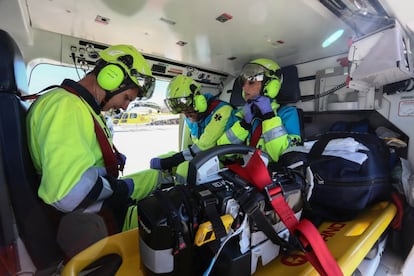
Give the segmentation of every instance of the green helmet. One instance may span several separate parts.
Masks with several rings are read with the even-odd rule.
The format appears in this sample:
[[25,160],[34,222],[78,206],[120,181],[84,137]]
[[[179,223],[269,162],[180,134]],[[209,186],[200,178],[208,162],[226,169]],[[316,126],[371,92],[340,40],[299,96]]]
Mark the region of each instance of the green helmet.
[[242,70],[239,77],[242,85],[247,81],[263,81],[262,93],[267,96],[274,99],[277,95],[280,89],[282,81],[282,77],[280,67],[277,63],[270,59],[264,58],[259,58],[254,60],[253,60],[243,66]]
[[200,95],[201,85],[196,82],[191,78],[187,76],[182,75],[178,75],[172,79],[167,88],[165,103],[166,105],[172,113],[176,114],[193,110],[198,111],[204,107],[198,108],[200,104],[198,100],[199,96],[203,97],[205,96]]
[[245,65],[243,67],[242,71],[240,75],[243,79],[248,80],[253,80],[253,78],[262,75],[270,79],[280,79],[280,67],[277,63],[272,60],[264,58],[260,58],[251,61]]
[[155,79],[152,75],[149,65],[142,55],[138,52],[136,48],[130,45],[113,45],[99,52],[100,58],[107,63],[107,64],[102,67],[97,76],[98,84],[105,90],[110,91],[117,89],[123,84],[127,84],[129,80],[139,88],[139,97],[150,98],[153,94],[155,83]]

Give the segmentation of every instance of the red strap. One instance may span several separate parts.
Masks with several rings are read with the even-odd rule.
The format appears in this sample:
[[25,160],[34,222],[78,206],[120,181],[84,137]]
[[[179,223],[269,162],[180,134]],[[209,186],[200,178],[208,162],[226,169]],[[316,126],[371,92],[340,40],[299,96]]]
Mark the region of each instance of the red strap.
[[290,233],[298,237],[301,244],[304,248],[310,247],[312,250],[305,252],[305,257],[321,275],[343,275],[336,261],[329,250],[315,226],[309,221],[305,219],[298,221],[293,211],[287,203],[282,193],[282,190],[280,186],[275,187],[267,190],[273,208],[282,221],[288,229]]
[[3,247],[0,251],[0,273],[4,274],[5,275],[17,275],[18,269],[18,264],[17,249],[14,243]]
[[317,229],[312,223],[305,219],[298,221],[293,211],[287,203],[282,193],[281,187],[277,185],[273,185],[270,176],[264,163],[260,156],[260,150],[256,150],[247,164],[243,167],[238,164],[232,164],[227,167],[248,181],[260,190],[265,189],[271,202],[273,208],[288,229],[292,236],[297,236],[298,232],[300,234],[298,238],[304,249],[310,247],[311,250],[305,252],[305,257],[321,275],[343,275],[342,271],[326,245]]
[[[91,113],[92,118],[94,123],[94,127],[97,139],[99,143],[102,152],[105,165],[107,173],[116,178],[118,177],[118,163],[116,155],[114,152],[114,149],[118,154],[118,151],[112,147],[108,140],[104,131],[97,121],[94,115]],[[64,89],[71,93],[80,97],[80,95],[72,88],[68,86],[65,86]]]
[[343,275],[342,271],[330,252],[315,226],[309,221],[303,218],[297,225],[295,231],[303,235],[298,237],[305,249],[308,246],[313,249],[310,251],[306,251],[305,254],[306,259],[308,260],[321,275],[334,276],[339,275],[337,276]]
[[297,223],[298,225],[298,220],[295,215],[293,211],[284,198],[281,187],[280,186],[276,186],[272,189],[267,189],[267,192],[273,208],[278,215],[281,219],[282,221],[291,233],[295,230]]
[[93,115],[91,114],[94,122],[94,126],[96,135],[98,141],[102,152],[107,173],[116,178],[118,177],[118,162],[115,154],[102,128],[97,121]]
[[23,101],[32,100],[36,100],[40,95],[36,93],[37,94],[35,94],[20,96],[20,99]]
[[395,216],[391,224],[393,229],[398,230],[400,230],[402,225],[403,215],[404,211],[403,202],[404,201],[401,195],[395,192],[394,191],[391,195],[392,200],[395,205],[397,209],[396,215]]
[[266,166],[263,161],[261,157],[261,152],[258,148],[253,154],[248,163],[243,167],[239,164],[232,164],[228,165],[228,168],[235,172],[246,180],[251,183],[260,190],[262,190],[268,185],[272,183],[271,179]]
[[212,101],[208,107],[207,111],[206,112],[207,114],[211,114],[214,109],[216,108],[219,103],[221,103],[221,101],[217,99],[216,99]]
[[250,141],[249,146],[250,146],[255,148],[259,140],[262,133],[262,122],[260,122],[257,126],[252,135]]

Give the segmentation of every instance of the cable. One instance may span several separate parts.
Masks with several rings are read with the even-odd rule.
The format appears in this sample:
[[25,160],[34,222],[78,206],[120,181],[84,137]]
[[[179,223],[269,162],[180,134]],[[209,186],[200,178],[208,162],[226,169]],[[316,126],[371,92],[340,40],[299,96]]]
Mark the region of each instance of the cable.
[[414,79],[412,78],[408,80],[407,79],[407,83],[404,90],[407,92],[409,92],[413,90],[414,90]]
[[81,77],[80,77],[76,63],[76,57],[74,52],[71,53],[72,60],[74,64],[75,70],[79,79],[81,79]]
[[315,100],[316,99],[326,96],[335,92],[345,87],[346,87],[346,82],[343,82],[329,90],[321,93],[319,95],[315,96]]
[[314,95],[301,97],[301,100],[302,102],[314,100],[327,96],[345,87],[346,87],[346,82],[342,82],[344,83],[341,83],[329,90],[321,93],[317,95]]
[[206,270],[203,274],[203,276],[209,276],[214,266],[214,265],[218,258],[222,250],[227,242],[233,237],[241,233],[244,228],[245,226],[246,228],[247,220],[247,215],[246,215],[241,225],[237,230],[233,232],[229,232],[229,234],[227,235],[214,256],[211,261],[210,264]]

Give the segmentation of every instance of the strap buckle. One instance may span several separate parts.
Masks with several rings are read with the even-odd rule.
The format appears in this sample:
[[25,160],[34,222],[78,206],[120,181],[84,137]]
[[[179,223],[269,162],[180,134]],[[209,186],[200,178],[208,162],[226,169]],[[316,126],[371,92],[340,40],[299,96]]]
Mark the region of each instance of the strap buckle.
[[268,200],[271,202],[276,198],[282,196],[283,196],[283,191],[282,186],[278,183],[272,183],[264,187]]
[[211,205],[218,205],[218,198],[212,194],[213,193],[209,190],[208,189],[204,190],[198,191],[198,194],[202,203],[204,208]]

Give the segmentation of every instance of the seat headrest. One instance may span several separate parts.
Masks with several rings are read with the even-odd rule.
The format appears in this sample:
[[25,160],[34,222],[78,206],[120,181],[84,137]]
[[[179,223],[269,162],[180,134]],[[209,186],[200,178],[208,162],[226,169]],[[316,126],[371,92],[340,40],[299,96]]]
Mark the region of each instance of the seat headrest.
[[28,85],[26,73],[26,67],[19,48],[13,38],[4,30],[0,30],[0,93],[14,93],[19,95],[28,93]]
[[[281,68],[282,73],[283,77],[283,81],[279,93],[276,98],[277,102],[280,104],[284,104],[295,103],[299,101],[301,96],[297,67],[293,65]],[[233,88],[231,94],[230,103],[236,106],[241,106],[245,104],[245,101],[242,96],[242,87],[237,77],[234,83]]]

